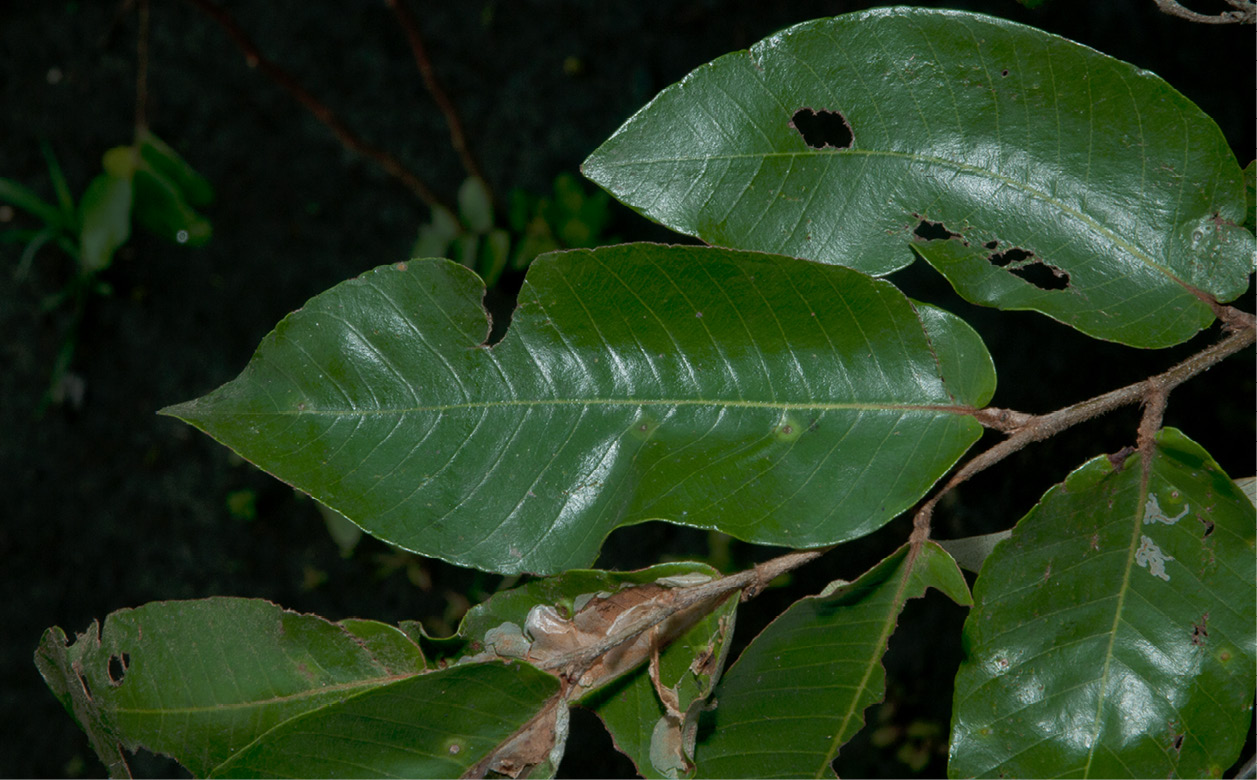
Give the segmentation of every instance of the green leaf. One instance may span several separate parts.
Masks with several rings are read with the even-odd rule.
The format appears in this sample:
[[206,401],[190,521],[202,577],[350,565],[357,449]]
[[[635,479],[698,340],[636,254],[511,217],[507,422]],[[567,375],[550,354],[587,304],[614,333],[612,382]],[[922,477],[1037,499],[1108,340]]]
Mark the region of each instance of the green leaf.
[[214,201],[214,192],[211,184],[190,165],[171,147],[146,128],[139,133],[138,144],[141,160],[156,176],[169,183],[189,207],[208,207]]
[[976,332],[950,314],[911,303],[891,285],[845,268],[720,249],[643,244],[564,252],[533,263],[508,335],[492,349],[481,346],[488,332],[479,279],[448,261],[420,261],[378,269],[315,298],[267,337],[241,376],[205,397],[163,410],[209,433],[246,458],[346,515],[369,533],[411,551],[491,571],[548,573],[589,565],[606,535],[616,527],[657,519],[711,529],[757,543],[815,547],[866,535],[915,503],[982,433],[971,412],[986,403],[994,389],[994,367]]
[[130,180],[141,165],[140,159],[134,146],[118,146],[108,149],[102,156],[102,168],[105,174],[113,177]]
[[496,285],[510,258],[511,238],[509,233],[502,229],[494,229],[485,236],[480,248],[480,274],[488,287],[492,287]]
[[156,235],[174,243],[195,247],[204,246],[212,237],[212,227],[210,221],[191,206],[177,185],[160,170],[149,166],[144,159],[135,173],[135,217],[137,222]]
[[[1246,215],[1244,221],[1244,227],[1251,231],[1257,230],[1257,160],[1253,160],[1243,169],[1246,197]],[[1257,263],[1257,257],[1254,262]]]
[[540,712],[567,713],[558,704],[559,679],[525,664],[484,663],[454,667],[394,682],[292,719],[266,733],[213,772],[213,777],[394,777],[441,778],[462,776],[477,764],[488,759]]
[[1228,301],[1245,291],[1254,252],[1254,236],[1243,228],[1245,201],[1241,170],[1215,123],[1159,77],[1078,44],[1012,22],[956,11],[890,7],[805,23],[701,67],[654,98],[584,162],[584,173],[631,207],[657,221],[712,244],[781,253],[883,274],[911,263],[911,244],[970,301],[1007,308],[1038,310],[1095,337],[1148,348],[1180,343],[1214,320],[1211,310],[1189,287]]
[[72,220],[75,210],[75,206],[69,185],[50,145],[45,141],[41,140],[40,147],[48,168],[50,179],[58,200],[58,206],[61,212],[68,220]]
[[133,193],[133,184],[131,179],[101,173],[91,181],[80,202],[80,264],[85,273],[93,273],[106,269],[112,262],[114,252],[126,242],[130,236]]
[[36,664],[52,690],[93,738],[93,743],[108,766],[122,759],[117,743],[132,751],[141,747],[173,757],[196,775],[204,775],[269,729],[298,714],[339,702],[363,691],[421,673],[425,663],[418,647],[396,628],[359,619],[340,626],[315,616],[292,613],[266,601],[231,598],[184,602],[159,602],[110,614],[102,631],[96,622],[70,644],[59,627],[46,631],[36,654]]
[[834,777],[830,764],[842,746],[863,727],[865,709],[883,698],[885,673],[881,661],[906,600],[921,597],[929,586],[938,589],[962,605],[972,603],[964,577],[951,557],[933,542],[926,542],[915,555],[907,544],[855,581],[822,596],[805,598],[795,603],[754,639],[723,678],[716,691],[717,707],[702,720],[697,751],[698,773],[703,777]]
[[1173,428],[1161,431],[1148,464],[1135,455],[1118,464],[1105,455],[1089,461],[1046,495],[987,560],[975,588],[976,605],[964,627],[968,656],[956,678],[949,773],[953,776],[1042,776],[1115,777],[1220,776],[1238,757],[1250,724],[1255,679],[1257,604],[1254,512],[1248,499],[1203,449]]
[[43,200],[35,192],[24,185],[14,180],[0,177],[0,201],[6,202],[31,214],[49,226],[58,229],[68,229],[72,227],[72,220],[67,220],[61,211],[55,206]]
[[460,186],[458,193],[459,216],[463,225],[473,232],[478,233],[487,233],[493,228],[494,220],[493,205],[487,185],[483,180],[477,177],[468,177]]
[[412,257],[442,257],[447,255],[450,245],[463,229],[456,218],[448,209],[437,207],[431,210],[431,220],[419,228],[417,240],[411,251]]

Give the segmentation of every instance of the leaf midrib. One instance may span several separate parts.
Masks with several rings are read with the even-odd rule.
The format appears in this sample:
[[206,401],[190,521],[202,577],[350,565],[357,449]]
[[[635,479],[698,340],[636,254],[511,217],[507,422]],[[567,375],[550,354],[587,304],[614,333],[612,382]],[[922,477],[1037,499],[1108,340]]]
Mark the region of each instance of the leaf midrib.
[[112,709],[113,713],[133,716],[162,717],[173,715],[190,715],[247,710],[251,709],[284,705],[305,700],[316,699],[328,694],[347,693],[354,695],[390,684],[415,677],[429,672],[414,672],[401,674],[369,678],[357,681],[326,685],[297,692],[290,694],[261,699],[196,706],[153,708],[120,707]]
[[[552,406],[581,406],[670,407],[701,406],[705,407],[782,410],[929,412],[939,414],[972,415],[977,411],[975,407],[959,405],[918,404],[867,402],[796,402],[698,399],[636,399],[630,398],[594,399],[522,399],[499,401],[486,401],[371,409],[326,409],[314,408],[232,412],[232,416],[377,416],[492,408],[530,408]],[[168,410],[176,415],[181,411],[178,406]]]

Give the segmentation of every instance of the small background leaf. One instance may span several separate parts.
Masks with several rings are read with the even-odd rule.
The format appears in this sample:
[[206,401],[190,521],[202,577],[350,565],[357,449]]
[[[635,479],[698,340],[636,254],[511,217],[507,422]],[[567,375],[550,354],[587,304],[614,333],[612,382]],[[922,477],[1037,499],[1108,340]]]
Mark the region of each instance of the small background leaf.
[[482,286],[470,272],[446,261],[418,261],[377,270],[321,295],[279,324],[238,379],[202,398],[163,411],[197,426],[250,460],[349,517],[370,533],[409,550],[492,571],[548,573],[588,565],[612,528],[655,519],[722,531],[745,540],[799,547],[819,546],[868,534],[913,504],[982,433],[970,412],[986,403],[994,389],[994,369],[977,333],[951,314],[911,303],[892,286],[849,269],[732,250],[638,244],[554,254],[533,263],[507,337],[488,350]]
[[841,586],[828,596],[803,598],[776,619],[746,648],[718,686],[714,711],[706,715],[700,728],[697,756],[699,777],[834,777],[830,764],[842,746],[864,726],[864,710],[883,697],[885,673],[881,661],[905,601],[922,596],[928,586],[937,588],[962,605],[972,602],[962,573],[947,553],[933,542],[926,542],[914,559],[906,545],[852,583]]
[[1251,723],[1257,643],[1257,572],[1253,505],[1202,448],[1172,428],[1159,432],[1146,487],[1142,486],[1140,456],[1129,457],[1119,472],[1105,455],[1091,460],[1050,491],[987,560],[975,588],[976,605],[964,626],[969,656],[956,677],[949,774],[958,777],[994,775],[1112,777],[1218,776],[1237,759]]
[[[583,172],[632,208],[676,230],[718,245],[788,254],[883,274],[910,264],[909,242],[970,301],[1005,308],[1038,310],[1093,336],[1142,347],[1168,346],[1185,340],[1213,321],[1213,313],[1185,284],[1228,301],[1245,291],[1254,253],[1253,235],[1241,227],[1246,215],[1242,172],[1217,126],[1185,97],[1151,73],[1042,31],[991,17],[934,9],[884,8],[800,24],[695,70],[639,111],[583,163]],[[808,138],[808,122],[821,126],[820,137]],[[927,240],[925,227],[948,239]]]
[[60,230],[73,228],[73,210],[67,213],[42,199],[33,191],[19,182],[6,178],[0,178],[0,200],[28,212],[45,223],[50,228]]
[[133,193],[132,179],[102,173],[91,181],[80,202],[80,264],[85,272],[92,273],[104,270],[112,263],[114,252],[126,242],[130,236]]
[[141,160],[157,175],[170,183],[190,207],[208,207],[214,201],[214,192],[211,184],[190,165],[170,146],[146,128],[140,133],[138,143]]

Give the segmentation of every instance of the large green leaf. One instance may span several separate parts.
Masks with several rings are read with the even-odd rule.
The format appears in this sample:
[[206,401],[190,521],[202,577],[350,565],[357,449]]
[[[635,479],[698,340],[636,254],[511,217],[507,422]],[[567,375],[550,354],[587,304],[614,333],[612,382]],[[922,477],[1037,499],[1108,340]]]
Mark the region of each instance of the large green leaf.
[[117,765],[122,754],[109,746],[119,744],[132,751],[141,747],[173,757],[196,775],[204,775],[270,728],[301,713],[329,706],[367,690],[421,673],[426,665],[418,647],[396,628],[360,619],[337,625],[316,616],[292,613],[266,601],[234,598],[214,598],[198,601],[159,602],[110,614],[102,629],[95,623],[70,645],[60,627],[46,631],[36,655],[37,665],[52,690],[86,730],[105,763]]
[[335,508],[374,535],[412,551],[488,570],[552,572],[588,565],[612,528],[654,519],[720,530],[747,541],[808,548],[865,535],[915,503],[981,433],[970,412],[990,399],[994,370],[982,342],[967,325],[947,313],[907,301],[893,286],[845,268],[730,250],[640,244],[561,253],[540,258],[532,267],[507,337],[491,349],[481,346],[488,332],[479,279],[450,261],[418,261],[380,268],[315,298],[267,337],[241,376],[205,397],[165,410],[205,431],[256,464]]
[[950,771],[953,776],[1040,776],[1117,777],[1218,776],[1237,759],[1250,724],[1253,699],[1257,611],[1254,506],[1203,449],[1174,429],[1160,432],[1145,480],[1139,455],[1122,461],[1101,456],[1085,464],[1047,494],[985,562],[975,590],[976,605],[964,628],[969,655],[956,678]]
[[914,555],[907,544],[854,582],[840,585],[828,593],[797,601],[752,641],[716,688],[716,708],[703,719],[697,749],[697,768],[699,777],[834,777],[830,764],[842,746],[864,726],[864,709],[883,698],[885,674],[881,660],[905,602],[933,586],[963,605],[971,602],[967,585],[957,565],[942,548],[929,541]]
[[[338,777],[457,778],[482,762],[488,764],[504,744],[536,718],[549,714],[555,720],[567,713],[559,699],[560,680],[525,664],[482,663],[453,667],[395,682],[292,719],[268,732],[214,771],[213,777]],[[548,733],[555,731],[552,723],[546,723]]]
[[583,164],[585,174],[644,215],[713,244],[781,253],[886,273],[910,263],[909,242],[969,300],[1005,308],[1039,310],[1093,336],[1149,348],[1182,342],[1213,320],[1212,312],[1187,286],[1229,301],[1245,290],[1254,252],[1253,235],[1244,229],[1245,193],[1240,167],[1214,122],[1159,77],[1061,38],[999,19],[952,11],[888,8],[804,23],[699,68],[640,110]]

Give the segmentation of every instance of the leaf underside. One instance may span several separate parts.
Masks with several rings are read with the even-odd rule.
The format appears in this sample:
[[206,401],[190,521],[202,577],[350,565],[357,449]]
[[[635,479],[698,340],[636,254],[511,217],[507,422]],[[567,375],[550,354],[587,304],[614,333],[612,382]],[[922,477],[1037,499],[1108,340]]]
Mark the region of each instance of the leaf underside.
[[949,773],[953,776],[1055,776],[1106,777],[1220,776],[1238,757],[1251,721],[1257,618],[1254,515],[1251,503],[1202,448],[1172,428],[1160,432],[1144,484],[1139,455],[1128,458],[1119,470],[1105,455],[1090,461],[1049,492],[987,559],[975,588],[976,605],[964,627],[969,656],[956,678]]
[[532,266],[508,334],[493,348],[482,347],[488,331],[479,279],[450,261],[416,261],[375,270],[313,299],[269,334],[241,376],[205,397],[163,411],[200,428],[262,468],[328,504],[379,538],[415,552],[491,571],[549,573],[590,565],[606,535],[616,527],[655,519],[722,531],[748,541],[801,548],[831,544],[871,532],[916,502],[981,433],[971,414],[994,392],[994,370],[982,342],[967,325],[943,311],[909,301],[892,286],[849,269],[732,250],[638,244],[545,255]]
[[1254,255],[1254,235],[1245,229],[1245,193],[1241,170],[1219,129],[1201,110],[1154,74],[1042,31],[994,18],[954,11],[888,7],[804,23],[700,67],[646,105],[585,161],[582,171],[624,203],[673,229],[717,245],[787,254],[884,274],[911,263],[910,244],[970,301],[1002,308],[1037,310],[1096,337],[1145,348],[1181,343],[1214,320],[1212,312],[1188,287],[1228,302],[1245,290]]

